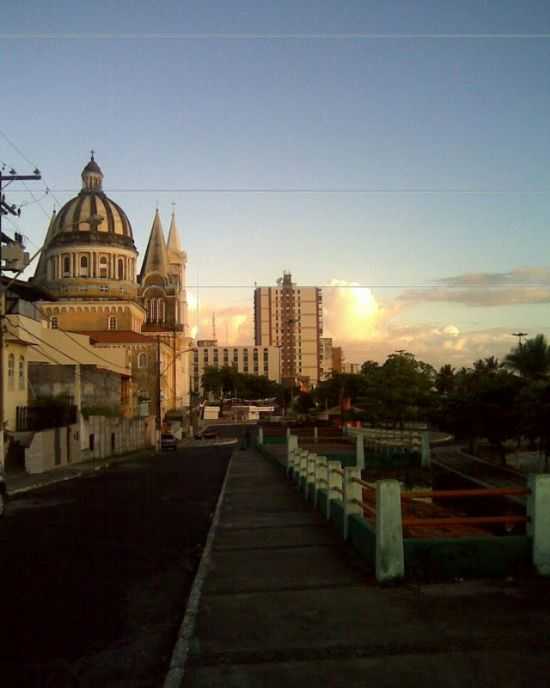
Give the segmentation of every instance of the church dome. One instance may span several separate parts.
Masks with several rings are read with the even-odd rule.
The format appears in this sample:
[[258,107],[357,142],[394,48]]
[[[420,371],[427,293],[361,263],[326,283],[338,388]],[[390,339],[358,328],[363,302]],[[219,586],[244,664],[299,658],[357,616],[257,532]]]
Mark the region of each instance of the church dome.
[[103,174],[92,153],[91,159],[82,171],[82,189],[78,195],[66,203],[57,213],[51,228],[48,244],[65,243],[88,241],[111,244],[121,244],[130,247],[134,247],[132,228],[127,216],[120,206],[109,198],[102,190]]

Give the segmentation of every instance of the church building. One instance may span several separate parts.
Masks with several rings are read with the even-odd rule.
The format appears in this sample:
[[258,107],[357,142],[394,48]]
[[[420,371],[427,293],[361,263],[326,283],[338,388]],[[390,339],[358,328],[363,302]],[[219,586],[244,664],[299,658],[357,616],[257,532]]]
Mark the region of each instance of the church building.
[[82,171],[82,188],[79,194],[67,202],[51,219],[33,281],[56,297],[56,301],[43,301],[37,304],[48,319],[50,327],[88,334],[96,345],[120,346],[126,350],[133,373],[132,377],[134,412],[142,402],[149,402],[150,412],[154,416],[158,401],[157,374],[160,360],[162,417],[169,411],[188,407],[190,385],[189,354],[192,344],[187,318],[186,273],[187,255],[182,248],[174,211],[166,243],[158,209],[155,214],[141,270],[137,271],[138,252],[135,246],[131,224],[124,210],[103,192],[103,174],[92,153],[91,159]]

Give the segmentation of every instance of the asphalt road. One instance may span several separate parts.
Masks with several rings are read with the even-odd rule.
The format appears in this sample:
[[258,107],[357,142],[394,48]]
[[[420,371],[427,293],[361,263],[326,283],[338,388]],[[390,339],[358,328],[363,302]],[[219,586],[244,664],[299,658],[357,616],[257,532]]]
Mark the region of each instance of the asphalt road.
[[186,600],[233,447],[187,449],[116,464],[99,472],[14,497],[0,526],[0,686],[131,686],[135,688],[161,685],[185,607]]

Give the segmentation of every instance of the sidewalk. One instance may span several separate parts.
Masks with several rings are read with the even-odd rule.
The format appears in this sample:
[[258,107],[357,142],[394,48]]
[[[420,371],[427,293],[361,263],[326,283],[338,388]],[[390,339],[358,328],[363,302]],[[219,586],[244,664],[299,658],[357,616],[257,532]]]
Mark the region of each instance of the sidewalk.
[[152,454],[153,449],[148,448],[100,459],[95,459],[61,466],[42,473],[30,474],[23,472],[15,474],[6,473],[5,478],[9,496],[60,482],[77,478],[85,474],[106,468],[111,464],[127,460],[143,458]]
[[339,540],[318,513],[312,511],[280,469],[253,451],[236,451],[233,456],[213,546],[209,571],[205,581],[183,680],[184,688],[268,688],[318,686],[354,688],[426,687],[547,686],[548,677],[548,653],[550,649],[550,586],[547,581],[534,580],[521,584],[485,581],[424,585],[405,584],[389,588],[378,587],[372,574],[350,548]]

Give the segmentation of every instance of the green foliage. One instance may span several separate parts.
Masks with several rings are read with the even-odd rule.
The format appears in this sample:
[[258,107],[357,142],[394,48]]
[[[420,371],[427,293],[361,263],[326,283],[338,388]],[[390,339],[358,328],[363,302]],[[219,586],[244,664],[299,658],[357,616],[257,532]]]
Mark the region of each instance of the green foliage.
[[506,357],[503,364],[507,368],[519,373],[523,377],[529,380],[541,380],[548,379],[550,371],[550,348],[544,335],[540,334],[515,347]]
[[246,399],[255,399],[276,398],[283,402],[285,391],[282,385],[270,380],[265,376],[240,373],[233,368],[227,366],[220,368],[210,366],[206,368],[202,377],[202,385],[206,394],[212,393],[217,397],[230,397]]
[[83,406],[81,410],[82,416],[87,419],[91,416],[117,417],[121,415],[120,408],[116,406],[109,406],[95,405],[93,406]]

